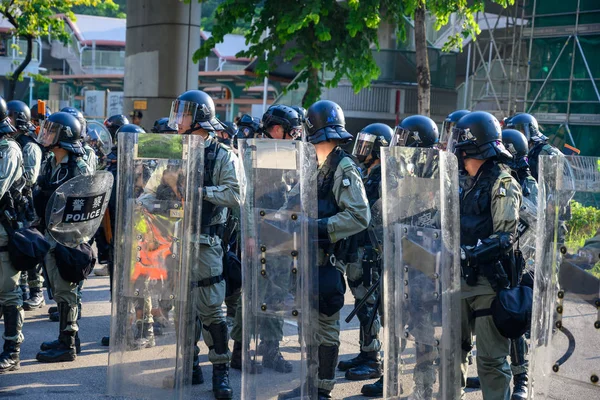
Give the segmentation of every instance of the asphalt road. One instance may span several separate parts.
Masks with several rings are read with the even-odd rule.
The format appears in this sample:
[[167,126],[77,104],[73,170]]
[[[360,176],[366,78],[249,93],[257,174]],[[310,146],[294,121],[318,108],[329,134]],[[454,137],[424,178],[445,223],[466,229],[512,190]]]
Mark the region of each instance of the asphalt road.
[[[40,399],[74,400],[103,398],[108,399],[120,399],[125,397],[107,396],[107,378],[108,348],[100,345],[101,338],[109,333],[110,318],[109,285],[108,278],[91,275],[85,285],[83,295],[83,316],[80,322],[80,335],[82,343],[82,352],[75,362],[67,363],[41,364],[34,359],[42,341],[54,340],[58,333],[58,323],[50,321],[47,316],[48,306],[26,313],[24,329],[25,341],[21,348],[21,370],[0,375],[0,398],[23,400],[30,399]],[[341,339],[340,360],[354,357],[358,352],[358,324],[356,319],[350,324],[344,324],[343,319],[350,311],[353,300],[348,293],[341,325]],[[360,393],[361,385],[375,381],[352,382],[345,379],[343,372],[337,371],[337,384],[332,394],[335,399],[365,399]],[[201,349],[201,361],[206,381],[203,385],[195,386],[191,389],[191,396],[196,399],[212,399],[210,378],[211,368],[207,357],[208,349],[202,342]],[[270,370],[266,370],[257,380],[257,384],[268,389],[270,382],[281,381],[289,378]],[[231,382],[235,393],[234,398],[240,399],[241,373],[231,369]],[[467,393],[466,400],[481,399],[481,391]],[[158,346],[148,351],[157,352]],[[293,358],[292,354],[286,354],[286,358]],[[286,333],[294,329],[286,329]],[[161,357],[160,351],[156,356]],[[4,326],[0,324],[0,331]]]

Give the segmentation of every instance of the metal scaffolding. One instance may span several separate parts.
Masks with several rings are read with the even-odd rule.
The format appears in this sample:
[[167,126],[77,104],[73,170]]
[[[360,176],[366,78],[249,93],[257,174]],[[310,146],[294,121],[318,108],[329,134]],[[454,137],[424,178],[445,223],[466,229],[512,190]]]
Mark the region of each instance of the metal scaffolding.
[[[564,142],[581,146],[591,141],[597,149],[600,138],[592,137],[593,129],[583,129],[600,125],[600,31],[600,3],[587,0],[577,0],[569,3],[561,0],[516,0],[514,6],[505,9],[491,7],[494,12],[478,13],[477,19],[483,32],[475,41],[470,41],[466,46],[465,82],[459,86],[459,107],[491,112],[500,119],[521,112],[533,113],[539,122],[549,127],[551,135],[557,137],[557,143]],[[576,134],[571,132],[576,125]]]

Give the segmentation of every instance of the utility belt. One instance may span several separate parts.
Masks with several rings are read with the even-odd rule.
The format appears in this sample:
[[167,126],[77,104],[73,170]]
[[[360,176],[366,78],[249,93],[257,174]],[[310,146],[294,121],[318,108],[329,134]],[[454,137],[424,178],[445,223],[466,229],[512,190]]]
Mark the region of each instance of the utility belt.
[[224,229],[222,224],[218,224],[216,225],[202,226],[200,229],[200,234],[202,234],[212,236],[217,236],[221,237],[223,233]]
[[192,290],[193,288],[202,287],[206,287],[219,283],[224,280],[224,278],[223,274],[220,274],[220,275],[192,282]]
[[351,237],[341,240],[335,243],[320,241],[317,260],[318,266],[332,265],[335,266],[338,260],[346,264],[358,261],[357,252],[357,245],[358,241],[357,236],[351,236]]
[[470,286],[476,286],[479,275],[481,274],[486,278],[496,293],[500,290],[511,287],[511,282],[502,262],[499,259],[498,261],[487,263],[483,265],[471,266],[462,267],[462,275],[466,282]]

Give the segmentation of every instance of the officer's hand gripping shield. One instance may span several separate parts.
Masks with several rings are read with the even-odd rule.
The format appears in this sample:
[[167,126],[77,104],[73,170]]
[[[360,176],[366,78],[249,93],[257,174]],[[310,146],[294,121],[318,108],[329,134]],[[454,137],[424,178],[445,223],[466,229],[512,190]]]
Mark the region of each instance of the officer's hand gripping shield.
[[600,255],[600,222],[594,215],[598,214],[600,206],[600,158],[561,155],[540,157],[537,238],[536,262],[532,318],[530,369],[530,395],[538,399],[591,399],[600,397],[600,279],[599,259]]
[[201,137],[192,135],[173,135],[122,133],[119,139],[118,187],[116,211],[115,264],[108,374],[108,388],[111,395],[133,396],[137,398],[183,398],[188,396],[191,385],[193,329],[189,296],[189,272],[192,259],[196,257],[192,240],[200,225],[204,143]]
[[93,175],[80,175],[69,180],[56,189],[50,198],[46,206],[46,225],[48,233],[59,243],[68,247],[75,247],[82,243],[87,242],[94,236],[98,229],[108,205],[114,181],[112,174],[102,171],[98,171]]
[[384,333],[384,399],[406,398],[451,400],[460,398],[460,277],[459,242],[458,164],[454,155],[434,149],[391,147],[382,149],[382,192],[384,268],[383,277]]
[[[310,246],[309,239],[316,237],[316,224],[317,212],[316,155],[313,146],[305,142],[267,139],[240,140],[242,208],[241,217],[242,236],[243,308],[242,399],[278,399],[277,395],[300,387],[297,398],[316,399],[317,359],[317,344],[313,341],[317,326],[318,300],[316,246]],[[291,369],[278,362],[274,346],[279,346],[281,353],[291,364]],[[262,367],[262,374],[255,374]]]

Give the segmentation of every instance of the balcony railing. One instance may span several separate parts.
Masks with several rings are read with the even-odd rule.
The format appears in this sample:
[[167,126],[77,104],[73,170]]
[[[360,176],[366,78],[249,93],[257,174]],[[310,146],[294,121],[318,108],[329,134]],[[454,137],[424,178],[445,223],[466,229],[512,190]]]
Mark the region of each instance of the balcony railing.
[[[0,51],[0,57],[9,57],[20,61],[24,59],[26,54],[27,48],[27,41],[19,39],[13,41],[12,37],[2,40]],[[40,57],[40,47],[38,42],[35,39],[32,44],[33,44],[32,53],[32,61],[38,61]],[[13,44],[19,47],[17,48],[13,47]]]
[[[381,74],[377,80],[384,82],[404,82],[415,83],[417,78],[416,69],[416,52],[408,50],[381,50],[372,52],[377,64],[381,70]],[[455,85],[456,67],[456,53],[444,53],[435,48],[429,48],[428,53],[429,65],[431,77],[431,85],[435,87],[454,89]]]
[[103,50],[83,49],[81,56],[81,63],[83,68],[115,69],[124,69],[125,65],[125,51]]

